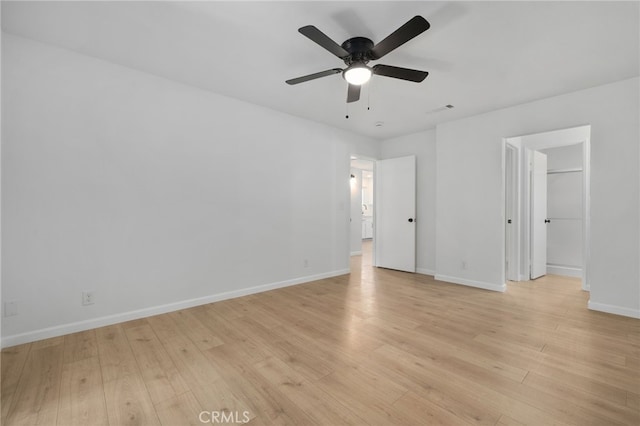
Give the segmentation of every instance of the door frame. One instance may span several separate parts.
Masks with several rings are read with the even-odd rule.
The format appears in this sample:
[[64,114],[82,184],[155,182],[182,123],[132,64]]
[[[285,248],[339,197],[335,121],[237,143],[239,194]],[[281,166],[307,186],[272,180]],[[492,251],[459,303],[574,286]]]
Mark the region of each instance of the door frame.
[[[376,177],[376,164],[378,160],[377,158],[353,153],[349,157],[349,162],[350,166],[353,159],[368,161],[372,163],[372,169],[373,177],[372,181],[373,199],[373,219],[372,250],[372,265],[376,254],[376,216],[375,212],[377,211],[377,200],[375,194],[376,185],[375,181]],[[351,251],[351,243],[349,237],[348,241],[349,247],[349,261],[350,263]]]
[[[589,271],[590,258],[591,224],[590,220],[591,214],[590,189],[591,175],[591,146],[590,142],[591,128],[590,124],[533,134],[502,138],[502,166],[503,170],[502,187],[502,218],[506,224],[506,204],[508,200],[506,189],[507,170],[506,166],[507,144],[518,149],[518,199],[518,217],[519,225],[515,227],[515,231],[518,235],[517,253],[509,253],[506,246],[506,230],[503,226],[503,260],[507,255],[514,256],[520,282],[529,280],[530,258],[530,219],[529,166],[527,157],[524,153],[526,149],[536,150],[581,144],[583,149],[583,200],[582,289],[586,291],[590,290]],[[503,281],[506,282],[506,268],[503,267]]]
[[[504,217],[505,231],[505,279],[511,281],[519,281],[520,277],[519,273],[520,267],[519,253],[520,241],[520,232],[517,232],[520,224],[521,192],[518,188],[520,187],[520,175],[519,171],[521,150],[519,148],[506,140],[504,141],[505,181],[505,213]],[[511,223],[507,222],[511,219]]]

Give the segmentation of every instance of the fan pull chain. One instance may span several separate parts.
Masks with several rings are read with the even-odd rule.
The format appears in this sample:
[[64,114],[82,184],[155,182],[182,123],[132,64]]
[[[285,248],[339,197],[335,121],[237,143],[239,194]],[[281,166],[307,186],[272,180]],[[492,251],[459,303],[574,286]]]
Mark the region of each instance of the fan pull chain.
[[348,119],[349,119],[349,103],[346,103],[345,106],[345,118]]
[[371,79],[368,86],[369,86],[367,92],[367,109],[369,112],[370,108],[370,101],[371,93],[373,86],[373,79]]

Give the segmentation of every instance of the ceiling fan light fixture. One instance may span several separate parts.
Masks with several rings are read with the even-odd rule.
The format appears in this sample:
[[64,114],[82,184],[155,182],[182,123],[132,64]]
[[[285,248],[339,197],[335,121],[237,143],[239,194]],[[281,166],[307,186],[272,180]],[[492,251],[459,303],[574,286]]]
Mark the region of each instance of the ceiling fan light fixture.
[[346,81],[350,84],[359,86],[369,81],[372,75],[372,69],[367,66],[363,63],[355,63],[350,65],[347,69],[343,71],[343,76]]

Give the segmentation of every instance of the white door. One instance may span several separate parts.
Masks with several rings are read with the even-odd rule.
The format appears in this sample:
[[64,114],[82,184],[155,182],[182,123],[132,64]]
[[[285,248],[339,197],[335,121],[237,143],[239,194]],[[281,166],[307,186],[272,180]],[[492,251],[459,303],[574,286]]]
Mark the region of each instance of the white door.
[[375,266],[410,272],[415,272],[415,257],[416,233],[415,210],[416,182],[416,165],[415,156],[408,156],[399,158],[377,161],[375,173],[376,224],[375,247]]
[[547,155],[537,151],[533,151],[531,173],[531,269],[530,278],[535,279],[540,277],[546,275],[547,251]]

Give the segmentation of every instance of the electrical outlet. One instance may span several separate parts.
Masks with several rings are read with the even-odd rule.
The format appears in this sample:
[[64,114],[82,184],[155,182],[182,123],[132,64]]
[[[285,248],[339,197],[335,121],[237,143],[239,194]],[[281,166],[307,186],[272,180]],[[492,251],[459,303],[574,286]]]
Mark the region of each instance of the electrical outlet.
[[9,317],[13,316],[18,315],[18,303],[17,299],[12,301],[5,301],[4,306],[4,317]]
[[95,292],[93,291],[83,291],[82,294],[82,305],[90,305],[95,303]]
[[461,268],[462,270],[466,270],[467,268],[467,263],[466,261],[462,261],[461,264]]
[[309,267],[309,263],[308,259],[304,259],[303,264],[303,265],[305,268]]

